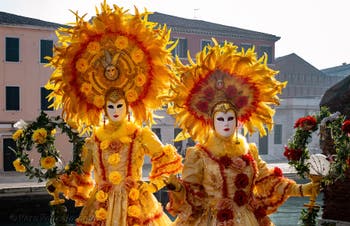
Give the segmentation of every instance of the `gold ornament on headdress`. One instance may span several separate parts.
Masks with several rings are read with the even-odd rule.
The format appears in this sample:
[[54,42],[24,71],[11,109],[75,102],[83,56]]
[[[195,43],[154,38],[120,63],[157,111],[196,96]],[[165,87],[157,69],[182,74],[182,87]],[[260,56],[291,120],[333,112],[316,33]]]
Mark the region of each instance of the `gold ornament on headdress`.
[[234,108],[236,112],[238,121],[242,125],[246,132],[252,133],[259,131],[261,135],[266,135],[265,125],[270,130],[273,125],[273,116],[275,112],[269,105],[279,105],[279,99],[277,95],[282,91],[286,84],[278,81],[274,77],[277,72],[269,68],[266,63],[267,57],[257,58],[253,48],[241,52],[237,51],[238,47],[229,42],[219,46],[215,39],[213,41],[215,45],[211,47],[207,47],[201,52],[196,55],[196,63],[193,62],[189,55],[188,59],[191,65],[183,65],[177,57],[176,68],[179,75],[177,82],[173,85],[170,100],[172,103],[168,109],[169,114],[174,114],[176,121],[183,130],[186,135],[187,131],[193,139],[200,141],[207,138],[212,122],[212,109],[219,103],[230,103]]
[[163,103],[161,98],[156,98],[169,89],[172,73],[170,69],[171,63],[171,51],[175,45],[168,47],[172,42],[170,38],[170,33],[165,26],[161,27],[156,23],[148,21],[149,12],[140,13],[135,7],[135,16],[114,5],[112,10],[105,2],[101,4],[101,13],[96,9],[96,16],[92,18],[91,22],[84,20],[84,16],[80,17],[76,14],[76,23],[71,27],[57,29],[58,42],[54,49],[54,55],[49,64],[55,68],[45,88],[52,90],[48,98],[54,98],[54,108],[63,108],[63,118],[78,125],[79,130],[87,126],[99,124],[105,101],[106,92],[112,88],[117,88],[122,90],[137,123],[141,123],[145,121],[152,122],[152,111],[161,108]]

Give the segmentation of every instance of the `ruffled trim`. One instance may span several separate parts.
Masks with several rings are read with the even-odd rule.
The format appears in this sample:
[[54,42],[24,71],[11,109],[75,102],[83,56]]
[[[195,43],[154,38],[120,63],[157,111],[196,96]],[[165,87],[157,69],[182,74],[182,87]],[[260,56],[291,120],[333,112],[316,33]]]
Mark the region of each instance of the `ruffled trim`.
[[162,152],[157,156],[152,157],[151,161],[152,163],[152,169],[149,178],[152,180],[159,178],[164,175],[176,174],[177,173],[181,172],[182,168],[183,168],[182,161],[182,157],[179,155],[174,147],[170,145],[165,145]]
[[86,173],[80,174],[73,172],[69,175],[65,174],[60,176],[60,179],[62,183],[63,187],[63,192],[64,196],[68,199],[74,200],[75,202],[75,206],[83,206],[86,201],[88,200],[90,192],[93,190],[94,185],[93,180],[90,173]]

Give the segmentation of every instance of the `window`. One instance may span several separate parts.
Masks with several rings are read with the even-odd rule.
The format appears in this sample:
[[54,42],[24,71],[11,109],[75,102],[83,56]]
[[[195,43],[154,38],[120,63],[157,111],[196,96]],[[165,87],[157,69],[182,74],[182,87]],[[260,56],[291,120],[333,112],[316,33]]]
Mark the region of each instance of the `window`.
[[205,46],[212,45],[212,41],[208,40],[201,40],[201,50],[203,50]]
[[19,62],[19,38],[7,37],[6,36],[6,41],[5,46],[6,44],[6,50],[5,55],[6,53],[5,60],[8,62]]
[[173,56],[177,56],[176,55],[180,58],[186,58],[187,56],[187,39],[181,38],[177,38],[173,39],[173,41],[177,41],[178,39],[178,43],[174,50],[172,52]]
[[51,104],[53,104],[53,100],[52,98],[49,102],[47,98],[47,97],[51,92],[52,91],[45,89],[47,88],[41,87],[41,110],[48,111],[53,111],[53,107],[50,107]]
[[40,63],[46,63],[50,62],[44,57],[48,56],[52,57],[53,55],[53,41],[51,40],[40,40]]
[[[181,154],[183,150],[182,149],[182,141],[176,141],[178,142],[174,142],[174,145],[178,152],[179,153]],[[182,131],[180,128],[175,128],[174,131],[174,139],[176,138],[178,134]]]
[[152,128],[152,131],[156,134],[159,139],[160,141],[162,137],[161,136],[161,129],[159,128]]
[[264,136],[261,137],[259,134],[259,154],[265,155],[268,154],[268,135]]
[[280,124],[276,124],[274,127],[274,144],[282,144],[282,125]]
[[270,64],[272,63],[272,56],[273,58],[272,51],[272,47],[270,46],[261,46],[259,49],[259,57],[263,56],[265,52],[267,54],[268,60],[267,58],[267,63]]
[[11,86],[7,86],[6,89],[6,110],[19,110],[19,106],[20,100],[19,91],[20,93],[19,87]]
[[15,169],[12,163],[16,158],[16,154],[10,149],[16,150],[16,145],[15,141],[11,138],[5,138],[3,139],[4,161],[4,171],[15,171]]

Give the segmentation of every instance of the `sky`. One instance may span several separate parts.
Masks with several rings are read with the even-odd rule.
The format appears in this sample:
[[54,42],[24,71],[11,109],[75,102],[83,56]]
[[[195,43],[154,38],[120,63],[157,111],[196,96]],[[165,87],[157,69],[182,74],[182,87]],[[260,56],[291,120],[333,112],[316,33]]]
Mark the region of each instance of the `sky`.
[[[151,12],[158,12],[190,19],[196,19],[275,35],[281,38],[276,43],[275,50],[276,58],[294,53],[318,69],[324,69],[350,63],[350,0],[344,0],[229,0],[155,0],[106,0],[109,5],[116,4],[133,13],[135,5],[141,12],[145,9]],[[79,15],[87,14],[87,19],[95,14],[95,7],[99,7],[102,0],[0,0],[0,11],[11,13],[57,23],[65,24],[75,21],[75,17],[71,11],[78,11]]]

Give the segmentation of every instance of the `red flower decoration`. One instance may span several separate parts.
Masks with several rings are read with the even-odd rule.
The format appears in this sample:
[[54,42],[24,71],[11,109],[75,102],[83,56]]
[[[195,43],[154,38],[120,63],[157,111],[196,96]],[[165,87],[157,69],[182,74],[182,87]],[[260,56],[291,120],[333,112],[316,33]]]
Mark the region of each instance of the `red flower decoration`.
[[254,215],[257,216],[255,217],[259,219],[265,217],[267,214],[265,208],[261,207],[260,207],[254,211]]
[[196,108],[197,107],[199,111],[204,112],[208,112],[209,107],[208,106],[208,102],[206,101],[200,101],[196,104]]
[[252,163],[253,159],[252,155],[248,153],[248,154],[243,155],[242,158],[246,163],[248,166],[250,163],[251,161]]
[[307,116],[305,117],[299,118],[295,123],[294,128],[300,128],[307,131],[313,131],[317,129],[317,121],[315,117],[311,116]]
[[282,177],[283,176],[283,172],[282,171],[279,167],[275,167],[274,170],[274,175],[278,177]]
[[248,199],[248,197],[246,193],[242,190],[237,190],[239,191],[236,191],[234,196],[234,200],[238,206],[242,206],[247,203]]
[[226,97],[231,99],[235,97],[236,95],[237,97],[237,88],[235,86],[231,85],[229,85],[226,89],[225,91]]
[[233,219],[234,215],[233,216],[233,211],[230,209],[220,209],[217,213],[217,218],[219,222],[223,222],[228,221]]
[[114,152],[118,152],[122,149],[120,148],[124,145],[120,142],[118,141],[115,141],[111,142],[109,146],[111,150],[113,150]]
[[249,182],[249,178],[246,174],[242,173],[241,173],[237,175],[235,179],[235,185],[238,189],[242,189],[248,186]]
[[240,169],[244,169],[242,168],[246,167],[247,163],[241,158],[239,157],[235,157],[237,158],[233,158],[232,163],[233,168]]
[[226,169],[227,168],[232,164],[232,159],[230,157],[226,156],[222,156],[222,158],[221,156],[219,160],[220,164],[220,165],[224,165]]
[[209,101],[213,100],[215,93],[214,89],[213,89],[209,87],[207,88],[203,91],[203,92],[205,96],[205,98]]
[[345,120],[343,123],[341,128],[343,132],[349,134],[350,132],[350,120]]
[[235,105],[238,109],[243,107],[247,105],[248,103],[248,97],[246,96],[240,96],[240,98],[239,96],[235,102]]
[[284,156],[290,161],[296,161],[300,160],[300,159],[302,155],[302,150],[300,149],[291,149],[286,146],[285,145],[285,149]]

